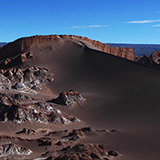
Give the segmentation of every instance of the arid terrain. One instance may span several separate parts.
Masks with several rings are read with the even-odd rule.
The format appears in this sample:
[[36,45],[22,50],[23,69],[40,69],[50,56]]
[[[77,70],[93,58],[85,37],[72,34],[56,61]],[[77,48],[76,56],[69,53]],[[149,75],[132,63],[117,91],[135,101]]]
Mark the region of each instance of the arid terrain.
[[118,47],[114,48],[100,42],[91,40],[85,37],[66,35],[52,35],[48,36],[37,36],[21,38],[0,48],[0,149],[0,159],[4,159],[15,160],[19,159],[50,160],[96,160],[159,160],[160,137],[159,121],[160,113],[160,87],[159,52],[153,53],[149,58],[150,64],[144,63],[143,59],[138,63],[134,61],[135,57],[131,48]]

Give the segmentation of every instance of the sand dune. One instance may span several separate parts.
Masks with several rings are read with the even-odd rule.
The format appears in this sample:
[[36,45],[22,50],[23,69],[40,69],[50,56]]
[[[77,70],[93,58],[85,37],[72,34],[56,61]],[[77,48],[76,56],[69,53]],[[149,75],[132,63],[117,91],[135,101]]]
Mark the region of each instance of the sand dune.
[[85,143],[105,143],[110,148],[114,150],[118,150],[122,155],[116,159],[123,160],[144,160],[159,159],[159,153],[160,144],[159,135],[160,131],[159,127],[160,123],[159,119],[160,115],[160,108],[159,110],[160,102],[159,98],[160,96],[160,70],[144,66],[128,60],[109,54],[94,49],[82,42],[78,42],[71,40],[63,41],[59,40],[56,42],[47,42],[31,46],[27,48],[27,52],[32,52],[34,58],[26,61],[22,66],[35,66],[44,67],[54,74],[54,80],[49,87],[53,93],[53,98],[57,98],[59,93],[72,89],[79,91],[86,99],[86,100],[81,107],[63,109],[67,113],[71,113],[84,121],[86,125],[94,129],[115,129],[119,131],[118,133],[102,135],[89,136],[82,141]]
[[[158,157],[157,150],[160,146],[158,135],[160,131],[158,128],[159,124],[158,118],[160,113],[159,105],[160,106],[159,96],[160,84],[159,80],[160,76],[160,71],[152,68],[137,64],[133,62],[98,51],[96,51],[87,47],[83,48],[83,47],[69,41],[65,47],[57,53],[50,53],[52,51],[46,51],[44,48],[45,57],[43,62],[39,61],[35,58],[37,62],[33,62],[50,69],[55,75],[55,80],[51,87],[54,94],[57,94],[62,91],[70,89],[77,89],[87,100],[82,109],[72,111],[90,126],[94,128],[115,128],[121,131],[121,135],[107,136],[102,139],[98,138],[100,142],[105,141],[108,146],[108,140],[111,146],[125,154],[119,159],[134,160],[145,159],[150,160]],[[32,48],[34,52],[38,53],[37,48]],[[54,58],[47,59],[49,54]]]

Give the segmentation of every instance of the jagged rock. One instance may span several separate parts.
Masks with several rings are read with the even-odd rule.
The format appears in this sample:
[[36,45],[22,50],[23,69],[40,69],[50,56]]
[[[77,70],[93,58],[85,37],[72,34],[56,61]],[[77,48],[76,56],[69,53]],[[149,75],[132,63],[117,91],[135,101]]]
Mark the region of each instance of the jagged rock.
[[78,117],[74,117],[70,119],[72,122],[80,122],[80,119],[76,118]]
[[109,152],[108,150],[108,155],[117,157],[118,155],[119,157],[119,153],[115,151],[111,150]]
[[23,94],[15,94],[13,97],[13,98],[18,100],[19,101],[28,100],[32,100],[34,99],[30,97]]
[[[70,120],[74,118],[70,115],[63,114],[56,106],[55,108],[54,104],[45,102],[40,102],[32,104],[24,104],[22,105],[20,101],[17,101],[14,94],[13,97],[12,97],[5,94],[0,94],[0,120],[3,121],[12,121],[17,123],[21,123],[26,121],[44,123],[57,123],[68,124],[72,122],[74,122]],[[23,103],[23,100],[22,101]]]
[[138,63],[143,64],[150,66],[154,65],[153,64],[153,62],[150,57],[149,57],[145,55],[138,60],[137,61]]
[[61,155],[55,158],[56,160],[67,159],[67,160],[72,159],[78,160],[81,159],[90,160],[94,159],[101,160],[108,159],[108,154],[105,153],[108,153],[104,145],[102,149],[102,147],[99,147],[99,145],[93,144],[78,144],[74,146],[73,147],[69,146],[66,147],[61,150],[60,154]]
[[24,84],[25,83],[19,82],[19,83],[15,83],[12,87],[13,89],[23,91],[29,91],[31,89]]
[[11,96],[10,96],[3,93],[0,93],[0,99],[1,107],[4,105],[10,105],[16,102],[15,101]]
[[11,87],[11,82],[8,78],[1,74],[0,75],[0,90],[9,90]]
[[65,130],[61,131],[55,131],[49,132],[47,136],[54,135],[59,135],[60,137],[60,135],[68,132],[68,130]]
[[48,70],[44,68],[32,67],[25,69],[15,68],[7,70],[1,70],[1,74],[2,72],[3,74],[4,75],[0,74],[0,90],[2,90],[9,89],[9,90],[13,89],[20,92],[26,92],[37,93],[33,91],[36,90],[34,91],[41,90],[46,87],[46,85],[54,80],[53,78],[53,74],[48,73]]
[[[79,160],[80,158],[78,155],[74,154],[70,155],[60,155],[60,156],[55,158],[55,160]],[[53,158],[53,157],[52,156],[52,158]],[[52,159],[51,158],[51,160],[52,160]],[[83,158],[83,160],[84,160],[84,159]]]
[[56,143],[56,145],[61,146],[63,145],[63,142],[59,141]]
[[49,138],[41,138],[36,141],[38,141],[38,145],[41,146],[53,146],[55,143]]
[[108,133],[110,131],[106,129],[101,129],[103,130],[94,130],[97,132],[104,133]]
[[160,51],[156,51],[152,53],[150,57],[153,62],[158,65],[160,64]]
[[35,131],[33,129],[23,128],[23,130],[15,133],[18,134],[23,134],[21,133],[30,134],[35,134]]
[[60,119],[60,121],[64,124],[69,124],[71,121],[66,118],[62,116]]
[[85,100],[81,95],[79,92],[72,90],[64,92],[63,92],[59,94],[59,96],[55,99],[48,101],[50,102],[62,105],[67,105],[65,106],[72,105],[73,105],[77,103],[81,103],[85,101]]
[[29,155],[33,152],[31,150],[25,147],[20,146],[13,144],[9,143],[11,144],[0,144],[0,157],[7,157],[13,155],[19,155],[20,156]]
[[110,132],[115,133],[120,132],[116,129],[111,129]]
[[138,63],[148,65],[146,66],[150,66],[159,67],[160,63],[160,51],[156,51],[154,52],[149,56],[147,56],[145,55],[137,60]]
[[84,136],[82,132],[83,131],[72,130],[74,131],[70,132],[67,136],[61,137],[63,138],[74,141],[78,141]]
[[85,127],[80,129],[81,131],[86,133],[87,132],[92,132],[93,131],[91,127]]
[[55,159],[51,156],[46,159],[47,160],[51,160]]
[[100,158],[97,154],[93,153],[91,153],[90,156],[92,159],[100,159]]

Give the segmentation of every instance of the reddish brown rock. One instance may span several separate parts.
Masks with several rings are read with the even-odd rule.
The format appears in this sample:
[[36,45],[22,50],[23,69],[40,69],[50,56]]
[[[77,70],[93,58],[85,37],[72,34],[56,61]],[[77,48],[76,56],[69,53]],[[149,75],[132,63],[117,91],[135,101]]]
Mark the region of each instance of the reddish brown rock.
[[152,61],[156,64],[160,64],[160,51],[156,51],[152,53],[150,57]]

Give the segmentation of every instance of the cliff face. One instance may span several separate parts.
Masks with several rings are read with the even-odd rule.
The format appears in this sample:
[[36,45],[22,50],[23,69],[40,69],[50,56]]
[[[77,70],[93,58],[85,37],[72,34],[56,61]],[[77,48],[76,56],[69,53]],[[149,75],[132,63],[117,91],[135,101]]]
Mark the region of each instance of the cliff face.
[[98,49],[109,54],[111,54],[128,59],[129,60],[134,60],[134,56],[133,52],[131,48],[127,48],[119,47],[114,48],[107,45],[98,41],[92,40],[88,38],[79,36],[67,35],[50,35],[46,36],[36,36],[21,38],[4,46],[5,47],[0,48],[0,61],[17,56],[22,54],[26,51],[28,47],[39,44],[52,41],[56,41],[56,39],[61,39],[59,38],[66,39],[75,39],[84,42],[88,42],[95,46]]

